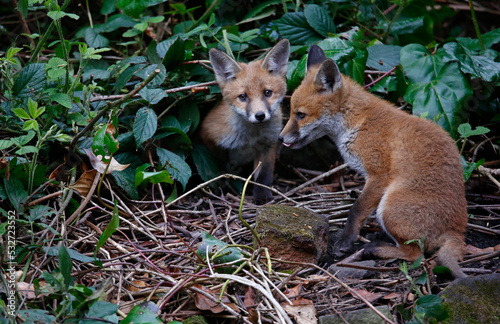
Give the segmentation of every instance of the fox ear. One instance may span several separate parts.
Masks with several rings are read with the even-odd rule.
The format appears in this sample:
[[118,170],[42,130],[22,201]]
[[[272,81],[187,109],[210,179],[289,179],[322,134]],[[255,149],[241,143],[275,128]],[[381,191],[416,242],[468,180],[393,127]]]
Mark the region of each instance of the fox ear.
[[290,42],[286,39],[282,39],[269,51],[263,60],[261,67],[266,70],[273,74],[284,76],[286,76],[287,70],[287,66],[289,58],[290,50]]
[[308,53],[306,68],[308,69],[312,66],[319,64],[326,60],[326,57],[323,51],[320,47],[316,45],[312,45],[309,50]]
[[211,49],[209,52],[209,58],[215,73],[216,79],[219,84],[223,84],[235,78],[238,73],[242,71],[241,66],[233,59],[223,52],[217,49]]
[[338,67],[332,59],[326,59],[321,65],[315,76],[314,83],[316,89],[320,92],[325,92],[323,91],[332,92],[341,87],[341,75]]

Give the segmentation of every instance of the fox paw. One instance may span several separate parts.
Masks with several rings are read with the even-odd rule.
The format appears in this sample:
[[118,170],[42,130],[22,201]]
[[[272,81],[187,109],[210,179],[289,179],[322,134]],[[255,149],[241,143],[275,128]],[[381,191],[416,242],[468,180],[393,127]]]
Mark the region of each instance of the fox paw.
[[352,243],[348,241],[344,240],[340,240],[334,245],[332,253],[334,257],[338,259],[339,259],[349,252],[351,249]]
[[254,190],[253,195],[254,193],[254,201],[256,205],[262,205],[274,199],[270,191],[268,190]]

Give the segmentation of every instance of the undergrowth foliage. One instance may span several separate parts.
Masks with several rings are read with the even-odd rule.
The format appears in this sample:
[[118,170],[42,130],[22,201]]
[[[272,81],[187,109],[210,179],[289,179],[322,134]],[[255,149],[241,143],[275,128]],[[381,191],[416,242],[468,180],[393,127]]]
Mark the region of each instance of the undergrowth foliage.
[[[89,162],[104,175],[122,190],[120,194],[130,199],[143,199],[153,184],[161,184],[167,199],[172,200],[201,181],[207,181],[224,172],[224,168],[196,138],[196,131],[203,117],[220,97],[208,59],[208,50],[215,47],[223,50],[238,60],[247,61],[257,58],[283,37],[291,42],[291,54],[287,77],[289,94],[299,85],[305,74],[307,48],[312,44],[318,44],[328,57],[336,61],[341,71],[370,90],[421,117],[433,120],[448,131],[462,149],[469,137],[483,135],[500,120],[500,57],[499,53],[500,29],[480,30],[473,11],[461,12],[444,5],[435,5],[432,0],[364,1],[335,0],[302,2],[287,0],[248,1],[238,0],[174,3],[163,0],[105,0],[98,2],[77,2],[49,0],[18,0],[16,9],[9,3],[2,13],[17,12],[18,25],[7,24],[7,18],[0,18],[0,70],[1,74],[0,97],[0,175],[0,211],[5,218],[11,210],[16,212],[18,225],[25,227],[33,238],[31,244],[16,246],[16,262],[24,262],[49,243],[34,238],[35,233],[48,230],[46,225],[36,221],[46,217],[67,217],[79,209],[74,190],[86,196],[82,189]],[[43,273],[60,303],[58,308],[43,314],[57,318],[96,316],[97,303],[91,304],[92,292],[68,279],[71,259],[83,256],[61,248],[50,253],[58,253],[62,265],[54,274]],[[466,179],[483,162],[464,155],[464,175]],[[57,190],[61,192],[56,209],[53,201],[30,204]],[[104,316],[115,316],[116,308],[110,307]],[[454,18],[465,20],[465,24],[450,24]],[[76,300],[86,302],[77,307]]]

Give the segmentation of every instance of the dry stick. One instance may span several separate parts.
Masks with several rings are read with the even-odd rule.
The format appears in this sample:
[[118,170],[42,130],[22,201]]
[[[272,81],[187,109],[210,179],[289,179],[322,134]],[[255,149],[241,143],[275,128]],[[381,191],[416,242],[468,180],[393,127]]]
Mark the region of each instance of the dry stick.
[[[164,91],[166,94],[173,93],[190,90],[194,88],[215,85],[218,83],[215,81],[207,81],[209,82],[200,83],[187,86],[178,87],[176,88],[168,89]],[[90,99],[90,102],[121,99],[120,98],[127,96],[125,95],[110,95],[106,96],[96,96]],[[133,97],[137,97],[140,95],[135,92],[134,93]],[[131,93],[127,94],[128,95]]]
[[316,177],[291,190],[284,194],[287,197],[299,191],[313,183],[314,183],[323,179],[343,169],[348,167],[348,163],[345,163],[341,165]]
[[342,281],[332,274],[326,270],[316,265],[316,264],[300,262],[290,261],[278,259],[273,258],[274,261],[284,263],[294,264],[304,266],[312,267],[324,273],[328,276],[334,280],[350,292],[354,296],[358,298],[366,304],[370,308],[379,316],[387,322],[391,324],[396,324],[390,320],[383,314],[374,307],[369,301],[347,285]]
[[[238,180],[246,181],[246,178],[231,174],[223,174],[214,178],[199,185],[187,192],[177,198],[165,206],[167,208],[174,204],[198,190],[199,190],[213,182],[217,181],[224,178],[230,178]],[[249,181],[250,184],[257,185],[267,189],[279,195],[285,199],[296,204],[298,204],[294,200],[288,197],[284,194],[274,188],[258,183],[253,181]]]
[[65,225],[68,226],[72,223],[75,218],[79,216],[82,211],[86,206],[91,199],[94,192],[96,188],[100,177],[97,175],[100,174],[96,172],[93,183],[92,184],[87,195],[76,211],[66,220]]
[[482,174],[487,176],[494,184],[500,188],[500,182],[493,177],[493,174],[498,175],[500,175],[500,169],[492,169],[481,166],[479,166],[478,169],[478,171]]
[[492,235],[500,235],[500,230],[493,229],[486,227],[474,224],[468,223],[467,225],[468,227],[484,233]]
[[221,279],[230,280],[252,287],[260,292],[271,302],[278,312],[288,324],[292,324],[291,320],[279,303],[264,287],[254,282],[242,277],[232,275],[220,274],[215,273],[211,275],[210,274],[210,278],[214,278]]
[[113,102],[107,102],[106,107],[101,110],[89,123],[84,129],[77,134],[75,136],[71,142],[71,146],[73,147],[77,144],[78,139],[91,130],[95,123],[103,116],[112,108],[119,105],[136,94],[141,90],[157,76],[161,71],[160,69],[156,69],[140,84],[135,88],[127,94],[123,96],[118,100]]
[[378,78],[372,82],[364,86],[365,89],[367,89],[379,82],[388,75],[392,73],[396,68],[396,66],[395,65],[392,69],[387,72],[383,74]]
[[497,257],[499,254],[500,256],[500,251],[495,251],[493,252],[485,254],[487,255],[482,255],[465,261],[458,263],[461,265],[463,265],[487,259]]

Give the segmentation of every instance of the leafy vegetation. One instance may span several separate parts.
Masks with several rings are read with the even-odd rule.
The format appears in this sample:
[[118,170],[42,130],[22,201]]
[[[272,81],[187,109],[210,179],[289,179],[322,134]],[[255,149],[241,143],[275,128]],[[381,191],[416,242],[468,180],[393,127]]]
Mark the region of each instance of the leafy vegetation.
[[[42,274],[48,285],[36,290],[36,294],[46,294],[54,307],[35,302],[24,312],[27,319],[51,322],[99,317],[117,323],[116,306],[98,300],[104,291],[71,282],[71,260],[84,257],[67,248],[64,230],[56,228],[46,219],[61,218],[69,225],[82,215],[75,191],[86,197],[94,179],[86,174],[89,163],[102,174],[97,190],[100,198],[102,182],[111,181],[123,199],[149,199],[156,194],[150,184],[160,184],[165,201],[172,201],[191,188],[220,174],[222,169],[207,149],[196,141],[196,131],[203,117],[220,97],[207,58],[209,48],[219,47],[239,60],[248,61],[261,55],[281,38],[288,38],[292,45],[287,80],[290,94],[299,84],[304,75],[308,45],[317,44],[338,63],[341,71],[372,91],[419,116],[433,120],[449,132],[464,155],[464,173],[466,180],[485,160],[464,150],[469,140],[484,135],[500,122],[500,30],[491,16],[454,8],[428,0],[364,1],[335,0],[327,2],[282,0],[250,1],[238,0],[174,3],[163,0],[104,0],[100,2],[79,2],[48,0],[18,0],[15,8],[13,2],[3,1],[2,14],[17,13],[0,19],[0,102],[0,175],[1,220],[12,210],[16,211],[19,228],[30,238],[16,243],[16,262],[24,265],[22,278],[26,277],[33,255],[54,243],[44,238],[48,233],[60,244],[58,269]],[[100,207],[112,210],[113,198],[106,195]],[[491,23],[479,24],[476,14]],[[113,234],[106,232],[101,245]]]

